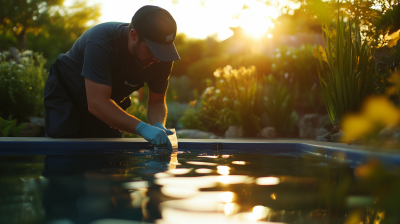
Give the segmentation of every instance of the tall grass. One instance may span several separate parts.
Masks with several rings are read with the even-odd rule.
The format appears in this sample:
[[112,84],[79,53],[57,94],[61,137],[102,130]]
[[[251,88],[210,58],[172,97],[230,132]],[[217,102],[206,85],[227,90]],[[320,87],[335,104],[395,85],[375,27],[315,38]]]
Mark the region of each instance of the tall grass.
[[[374,63],[371,62],[371,49],[368,42],[361,40],[359,25],[359,21],[351,21],[345,22],[343,14],[340,16],[338,8],[338,13],[335,30],[331,30],[330,25],[328,21],[324,22],[322,35],[324,40],[323,47],[319,45],[319,49],[314,50],[314,54],[318,59],[318,73],[323,96],[328,113],[333,124],[335,118],[341,120],[346,113],[359,111],[362,102],[365,97],[373,93],[374,89]],[[324,69],[324,63],[328,63],[328,69]]]

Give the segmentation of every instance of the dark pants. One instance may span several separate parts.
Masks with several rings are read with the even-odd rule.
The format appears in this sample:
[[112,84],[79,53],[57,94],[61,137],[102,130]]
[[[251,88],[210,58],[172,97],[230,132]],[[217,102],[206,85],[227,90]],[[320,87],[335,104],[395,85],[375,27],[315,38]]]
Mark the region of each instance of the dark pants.
[[112,128],[108,125],[90,113],[88,110],[84,77],[80,74],[65,74],[59,70],[59,59],[51,67],[45,88],[44,94],[45,116],[45,131],[47,137],[58,138],[120,138],[122,135],[120,131]]

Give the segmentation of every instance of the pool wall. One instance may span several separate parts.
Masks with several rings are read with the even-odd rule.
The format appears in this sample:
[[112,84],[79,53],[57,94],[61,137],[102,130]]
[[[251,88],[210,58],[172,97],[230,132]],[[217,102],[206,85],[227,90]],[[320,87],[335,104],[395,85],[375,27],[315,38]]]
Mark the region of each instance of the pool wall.
[[[283,139],[279,140],[219,139],[209,139],[205,140],[193,139],[179,139],[178,144],[179,150],[202,151],[206,152],[219,151],[223,152],[236,151],[252,153],[282,154],[289,153],[309,153],[334,159],[343,160],[347,161],[353,164],[360,164],[372,158],[376,158],[385,162],[385,164],[393,164],[400,165],[400,151],[391,151],[379,149],[374,149],[357,146],[351,146],[340,143],[334,143],[318,142],[310,140],[287,140]],[[145,149],[151,149],[155,148],[143,139],[62,139],[40,138],[3,138],[0,138],[0,155],[48,155],[71,154],[100,154],[107,153],[138,152]]]

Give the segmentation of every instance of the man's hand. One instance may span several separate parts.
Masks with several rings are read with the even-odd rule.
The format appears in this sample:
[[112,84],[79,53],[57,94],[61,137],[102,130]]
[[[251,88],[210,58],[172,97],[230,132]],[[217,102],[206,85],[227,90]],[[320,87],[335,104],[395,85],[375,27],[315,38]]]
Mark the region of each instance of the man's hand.
[[164,125],[160,122],[153,125],[153,126],[157,127],[163,130],[168,134],[166,135],[172,135],[173,133],[173,131],[166,129]]
[[164,130],[154,126],[149,125],[141,121],[138,125],[137,125],[135,133],[141,136],[148,141],[154,146],[159,147],[166,147],[168,151],[169,150],[172,151],[172,146],[170,141],[165,131]]

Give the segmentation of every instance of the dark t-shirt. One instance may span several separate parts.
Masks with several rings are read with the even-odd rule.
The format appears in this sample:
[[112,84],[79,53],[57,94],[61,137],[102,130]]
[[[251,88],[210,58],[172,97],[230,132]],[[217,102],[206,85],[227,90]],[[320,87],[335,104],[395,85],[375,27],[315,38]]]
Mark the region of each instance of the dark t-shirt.
[[[111,97],[116,103],[120,104],[134,91],[139,90],[146,82],[152,92],[160,94],[165,93],[168,87],[168,81],[173,62],[163,62],[155,63],[145,69],[138,66],[133,55],[128,50],[128,23],[109,22],[97,25],[89,29],[79,38],[68,52],[59,56],[59,68],[64,79],[69,79],[68,75],[75,75],[79,74],[95,82],[113,87]],[[84,83],[76,83],[75,87],[80,87],[85,86]],[[84,82],[84,78],[80,79],[72,79],[76,82]]]

